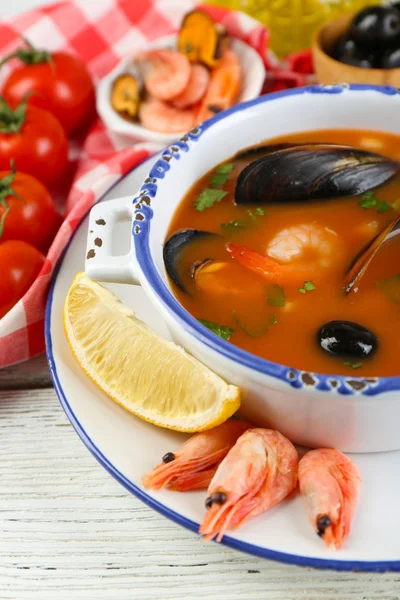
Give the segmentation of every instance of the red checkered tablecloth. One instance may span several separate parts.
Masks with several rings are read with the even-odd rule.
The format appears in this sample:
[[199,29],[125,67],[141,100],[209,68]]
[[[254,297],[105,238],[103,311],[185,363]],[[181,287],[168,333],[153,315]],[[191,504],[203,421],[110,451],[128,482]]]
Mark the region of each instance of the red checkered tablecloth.
[[[121,59],[159,37],[169,34],[177,30],[184,14],[197,4],[192,0],[70,0],[49,5],[0,23],[0,56],[8,54],[21,44],[21,34],[34,44],[52,51],[67,51],[77,55],[86,63],[95,81],[106,75]],[[99,119],[93,126],[83,144],[76,140],[71,141],[70,159],[76,168],[72,185],[61,191],[66,217],[48,253],[43,269],[31,288],[12,310],[0,322],[0,368],[32,357],[44,351],[44,315],[47,290],[55,266],[76,227],[94,203],[125,174],[160,148],[147,144],[128,145],[119,138],[107,132]],[[263,58],[268,71],[265,91],[307,84],[307,75],[289,70],[296,61],[287,63],[288,68],[278,64],[272,54],[267,51],[268,32],[262,25],[244,14],[208,6],[203,8],[212,14],[213,18],[224,25],[230,34],[241,39],[256,49]],[[0,86],[12,69],[18,66],[16,62],[9,62],[0,70]]]

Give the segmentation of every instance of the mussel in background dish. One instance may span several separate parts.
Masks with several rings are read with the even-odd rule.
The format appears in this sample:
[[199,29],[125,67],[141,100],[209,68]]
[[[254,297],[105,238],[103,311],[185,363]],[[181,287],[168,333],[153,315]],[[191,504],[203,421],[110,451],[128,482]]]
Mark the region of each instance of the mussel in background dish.
[[314,144],[291,147],[272,152],[252,162],[244,168],[238,177],[235,190],[235,204],[254,204],[300,202],[311,200],[322,200],[361,194],[384,183],[393,177],[400,170],[400,164],[383,156],[346,146]]
[[138,76],[131,73],[122,73],[113,81],[111,96],[111,104],[114,110],[120,114],[124,119],[133,120],[137,117],[139,109],[141,96],[141,83]]
[[359,324],[349,321],[334,320],[323,325],[317,332],[317,341],[322,350],[339,358],[350,359],[364,359],[372,356],[376,351],[378,347],[378,340],[375,334],[365,327]]
[[[176,233],[169,238],[166,243],[163,250],[163,257],[166,270],[169,276],[176,285],[184,292],[189,293],[182,275],[181,259],[184,252],[190,245],[202,240],[219,237],[215,234],[210,232],[192,229],[185,229]],[[189,267],[188,278],[194,278],[197,270],[206,264],[210,259],[206,257],[204,259],[197,261]]]

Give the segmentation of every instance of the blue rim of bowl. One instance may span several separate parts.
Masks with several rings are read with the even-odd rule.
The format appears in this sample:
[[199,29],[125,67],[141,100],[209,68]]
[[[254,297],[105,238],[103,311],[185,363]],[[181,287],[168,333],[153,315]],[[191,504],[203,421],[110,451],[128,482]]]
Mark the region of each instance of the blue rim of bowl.
[[[57,262],[51,281],[46,305],[45,324],[45,331],[46,353],[55,390],[61,405],[68,419],[82,442],[94,457],[113,478],[131,493],[148,506],[167,518],[191,531],[198,533],[199,524],[167,507],[149,495],[142,489],[131,481],[107,458],[93,441],[82,425],[72,409],[60,381],[53,352],[51,328],[52,311],[54,292],[60,270],[68,250],[89,212],[83,217]],[[304,556],[277,551],[247,543],[225,535],[221,543],[236,550],[262,558],[302,567],[343,571],[384,572],[400,572],[400,560],[386,561],[343,561]],[[109,189],[106,193],[118,185],[137,168],[147,162],[153,161],[154,157],[150,157],[134,168]],[[102,201],[103,195],[98,202]]]
[[133,223],[132,233],[134,241],[136,257],[142,272],[153,291],[161,301],[164,307],[187,332],[211,349],[231,360],[255,371],[275,378],[297,389],[301,388],[338,393],[342,395],[373,396],[385,392],[400,390],[400,376],[380,377],[358,377],[353,374],[343,375],[311,373],[273,362],[256,356],[233,345],[217,336],[201,324],[181,306],[165,283],[158,271],[150,252],[149,242],[153,212],[150,202],[156,197],[158,189],[158,181],[168,177],[173,168],[174,161],[179,160],[182,154],[188,154],[203,134],[217,123],[236,113],[245,111],[255,106],[291,96],[313,94],[337,95],[346,92],[368,92],[373,91],[388,96],[400,96],[400,90],[390,86],[377,86],[357,84],[340,84],[328,86],[317,85],[292,89],[265,95],[233,107],[215,116],[190,132],[180,140],[169,146],[153,166],[133,202],[135,209],[135,219]]

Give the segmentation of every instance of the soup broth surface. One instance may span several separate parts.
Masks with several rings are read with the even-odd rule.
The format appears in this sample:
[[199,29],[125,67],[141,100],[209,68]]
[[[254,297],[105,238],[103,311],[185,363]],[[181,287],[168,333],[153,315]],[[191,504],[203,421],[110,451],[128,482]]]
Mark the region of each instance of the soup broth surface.
[[[224,163],[227,167],[209,172],[195,184],[185,197],[174,215],[167,237],[183,229],[196,229],[217,233],[218,237],[204,238],[187,246],[181,257],[180,271],[188,294],[172,283],[174,293],[185,309],[195,317],[216,324],[210,326],[235,345],[258,356],[295,368],[316,372],[357,376],[387,376],[400,374],[398,358],[400,351],[400,236],[394,237],[381,248],[361,282],[357,292],[344,293],[345,273],[356,255],[388,222],[394,220],[400,213],[400,177],[395,177],[386,184],[373,190],[377,203],[367,209],[361,196],[293,204],[234,205],[234,190],[236,178],[245,165],[259,157],[252,156],[239,160],[234,158]],[[378,349],[374,355],[362,360],[338,358],[322,350],[317,341],[317,333],[322,325],[333,320],[352,321],[366,327],[378,337]],[[266,142],[318,142],[342,144],[385,155],[400,161],[400,138],[391,134],[354,130],[323,130],[281,137]],[[229,242],[255,251],[265,258],[274,240],[274,257],[281,268],[272,281],[238,263],[225,248]],[[199,202],[199,196],[206,188],[227,191],[223,198],[206,207]],[[205,259],[213,261],[196,271],[197,279],[193,281],[193,265]],[[300,243],[301,253],[296,254]]]

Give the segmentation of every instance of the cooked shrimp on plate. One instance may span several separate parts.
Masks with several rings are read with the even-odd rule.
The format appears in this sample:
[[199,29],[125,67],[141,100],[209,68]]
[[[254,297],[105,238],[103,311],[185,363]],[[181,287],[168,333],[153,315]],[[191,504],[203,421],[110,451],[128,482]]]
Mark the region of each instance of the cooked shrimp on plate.
[[143,476],[142,480],[145,487],[155,489],[167,488],[182,492],[186,491],[207,489],[210,482],[218,466],[239,438],[251,425],[243,421],[232,419],[214,428],[194,435],[186,441],[178,451],[166,453],[162,463]]
[[316,532],[324,541],[327,547],[339,549],[349,534],[354,511],[356,506],[360,481],[359,470],[352,460],[336,449],[322,448],[310,451],[304,455],[299,464],[299,481],[300,489],[309,519]]
[[206,501],[207,512],[200,527],[199,532],[204,535],[206,541],[216,538],[219,542],[227,530],[237,528],[248,519],[264,512],[276,505],[289,495],[297,486],[298,455],[297,451],[291,442],[279,432],[266,429],[257,428],[246,431],[238,440],[219,466],[208,488],[208,497]]

